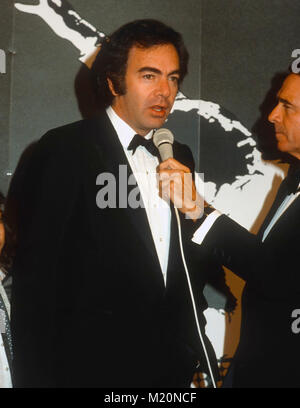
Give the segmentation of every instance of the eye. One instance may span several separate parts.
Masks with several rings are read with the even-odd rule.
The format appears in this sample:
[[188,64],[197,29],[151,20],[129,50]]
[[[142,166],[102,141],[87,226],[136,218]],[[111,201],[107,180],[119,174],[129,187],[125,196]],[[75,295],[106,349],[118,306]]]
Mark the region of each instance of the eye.
[[149,80],[154,79],[154,74],[146,74],[142,76],[144,77],[142,78]]
[[179,81],[179,78],[176,76],[171,76],[170,78],[169,76],[169,81],[174,83],[178,85]]

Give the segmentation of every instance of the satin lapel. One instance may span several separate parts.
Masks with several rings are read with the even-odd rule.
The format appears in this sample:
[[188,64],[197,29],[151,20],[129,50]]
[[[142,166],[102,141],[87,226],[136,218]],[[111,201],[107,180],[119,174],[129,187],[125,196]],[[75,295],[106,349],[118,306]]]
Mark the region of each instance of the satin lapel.
[[178,228],[176,218],[174,207],[175,206],[171,205],[171,227],[170,240],[169,255],[167,275],[167,286],[169,289],[174,286],[174,282],[180,281],[182,277],[181,274],[184,274],[179,243]]
[[275,223],[269,232],[266,238],[265,242],[270,239],[274,240],[274,237],[282,240],[282,237],[286,237],[288,243],[287,233],[291,231],[295,231],[299,228],[297,223],[300,205],[300,197],[298,196],[280,216]]
[[[162,278],[160,270],[160,266],[156,250],[146,212],[144,208],[130,208],[127,201],[127,206],[123,197],[120,202],[120,184],[123,190],[127,188],[126,198],[135,188],[134,195],[140,194],[136,181],[134,177],[129,163],[124,152],[123,148],[113,127],[106,114],[97,119],[93,120],[90,125],[89,133],[92,138],[92,142],[98,150],[99,155],[99,159],[103,163],[106,170],[112,173],[117,181],[117,208],[119,203],[123,202],[119,211],[124,212],[124,217],[127,217],[133,227],[148,251],[149,251],[156,267],[159,271]],[[129,177],[135,181],[135,184],[128,186],[127,182]],[[126,166],[121,169],[127,172],[122,171],[120,176],[120,166]]]
[[263,235],[265,230],[271,221],[276,211],[286,196],[286,191],[285,180],[283,180],[278,190],[277,194],[269,212],[268,213],[262,225],[259,230],[258,235],[259,238],[261,239]]
[[[180,297],[184,298],[184,292],[183,288],[185,287],[186,281],[179,243],[179,235],[178,228],[174,206],[171,204],[171,228],[170,239],[169,258],[167,276],[167,287],[168,291],[172,291],[175,286],[175,293],[178,299]],[[189,149],[185,146],[181,145],[175,141],[173,145],[173,149],[174,157],[185,165],[190,168],[192,173],[194,172],[194,164],[192,155]]]

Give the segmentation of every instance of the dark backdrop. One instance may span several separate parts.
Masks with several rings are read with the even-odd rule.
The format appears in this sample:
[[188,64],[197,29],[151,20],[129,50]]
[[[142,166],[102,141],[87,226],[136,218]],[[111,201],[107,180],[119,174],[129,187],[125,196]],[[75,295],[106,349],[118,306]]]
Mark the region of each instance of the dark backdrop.
[[202,29],[201,44],[201,97],[219,103],[238,116],[240,121],[250,130],[260,115],[259,108],[271,86],[271,79],[276,73],[286,70],[293,60],[291,56],[292,50],[300,48],[300,2],[296,0],[201,0]]

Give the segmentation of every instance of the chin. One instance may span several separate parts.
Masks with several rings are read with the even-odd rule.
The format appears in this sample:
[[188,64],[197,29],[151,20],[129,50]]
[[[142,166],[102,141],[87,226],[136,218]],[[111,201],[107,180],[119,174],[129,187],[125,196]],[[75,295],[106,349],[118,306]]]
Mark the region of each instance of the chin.
[[278,142],[277,145],[278,150],[284,153],[289,153],[289,146],[287,146],[287,144],[283,142]]
[[156,122],[148,125],[147,128],[147,133],[154,129],[158,129],[164,125],[165,121],[163,122]]
[[168,118],[163,118],[165,119],[160,119],[156,121],[156,126],[154,127],[158,128],[162,127],[166,122],[166,119]]

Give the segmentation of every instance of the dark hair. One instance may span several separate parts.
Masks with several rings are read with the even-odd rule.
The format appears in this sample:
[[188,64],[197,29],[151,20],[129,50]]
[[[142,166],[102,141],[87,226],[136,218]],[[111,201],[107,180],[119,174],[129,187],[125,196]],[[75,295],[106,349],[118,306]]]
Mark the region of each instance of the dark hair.
[[125,77],[129,52],[134,45],[143,48],[148,48],[158,45],[172,44],[177,51],[179,57],[180,67],[180,74],[179,83],[181,83],[187,73],[187,68],[189,56],[188,52],[184,44],[181,34],[159,21],[148,19],[144,20],[137,20],[124,25],[113,33],[104,41],[92,67],[92,72],[96,86],[98,97],[98,101],[102,107],[106,107],[110,105],[114,98],[110,90],[107,81],[107,77],[111,80],[115,91],[120,95],[124,95],[126,91],[125,82]]

